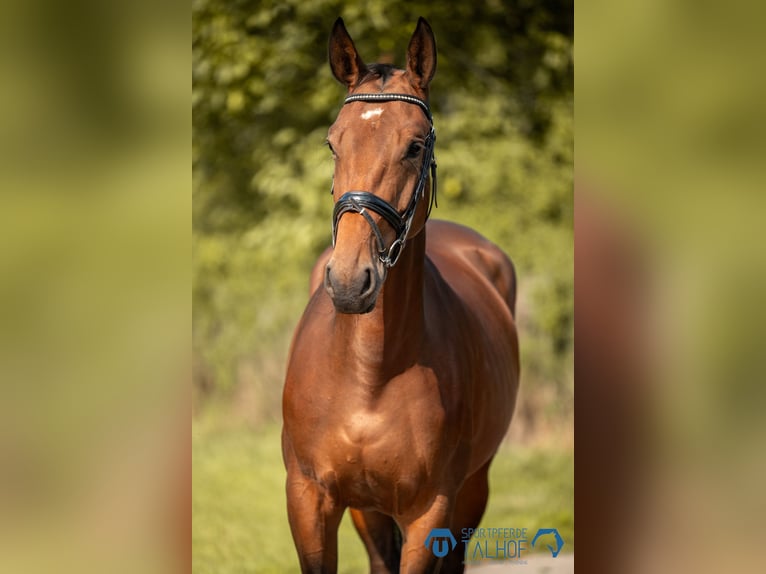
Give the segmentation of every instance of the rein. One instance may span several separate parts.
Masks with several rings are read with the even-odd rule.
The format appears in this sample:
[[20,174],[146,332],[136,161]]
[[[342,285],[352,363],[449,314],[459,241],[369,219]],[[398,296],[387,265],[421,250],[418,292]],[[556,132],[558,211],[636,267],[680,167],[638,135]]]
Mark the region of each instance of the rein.
[[[434,146],[436,138],[432,115],[429,106],[424,100],[407,94],[389,93],[371,93],[367,94],[352,94],[345,99],[344,105],[355,101],[376,102],[400,101],[419,106],[430,122],[431,128],[424,145],[424,159],[414,191],[404,212],[400,214],[390,203],[367,191],[348,191],[339,198],[334,207],[332,227],[332,239],[334,248],[339,220],[345,213],[352,212],[362,215],[370,225],[378,243],[378,259],[388,268],[395,266],[404,247],[420,199],[424,193],[427,176],[430,170],[432,185],[431,199],[426,218],[430,217],[431,208],[436,204],[436,161],[434,155]],[[386,248],[383,236],[369,211],[375,212],[388,222],[397,234],[395,240]]]

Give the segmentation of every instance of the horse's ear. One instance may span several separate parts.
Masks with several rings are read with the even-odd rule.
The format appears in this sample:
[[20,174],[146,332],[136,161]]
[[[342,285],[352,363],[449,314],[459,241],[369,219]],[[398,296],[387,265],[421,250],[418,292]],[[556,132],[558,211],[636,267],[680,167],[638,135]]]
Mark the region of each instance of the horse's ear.
[[350,90],[357,84],[366,71],[366,66],[357,52],[352,39],[346,29],[342,18],[339,17],[335,22],[329,40],[329,61],[333,74],[338,81],[346,85]]
[[407,73],[413,86],[422,90],[426,90],[435,73],[437,60],[435,39],[431,28],[427,21],[421,16],[409,44],[407,54]]

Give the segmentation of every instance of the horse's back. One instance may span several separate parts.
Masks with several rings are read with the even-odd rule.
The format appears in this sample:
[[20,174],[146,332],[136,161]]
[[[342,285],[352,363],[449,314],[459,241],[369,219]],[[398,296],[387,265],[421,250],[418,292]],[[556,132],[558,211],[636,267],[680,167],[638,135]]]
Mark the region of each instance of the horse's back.
[[519,354],[514,312],[516,292],[516,277],[512,262],[501,249],[472,229],[450,222],[433,220],[428,223],[426,239],[426,255],[431,264],[427,287],[426,312],[433,340],[440,346],[451,346],[454,354],[464,357],[459,362],[468,368],[462,375],[466,400],[470,396],[472,456],[469,470],[474,471],[491,459],[507,429],[513,413],[519,381]]
[[[464,295],[471,293],[460,287],[467,279],[474,278],[470,283],[485,283],[495,291],[505,303],[512,316],[515,315],[516,285],[516,276],[514,267],[509,257],[497,246],[472,229],[452,222],[437,220],[430,220],[427,227],[427,242],[426,253],[447,282],[457,291]],[[475,296],[486,296],[479,289]]]

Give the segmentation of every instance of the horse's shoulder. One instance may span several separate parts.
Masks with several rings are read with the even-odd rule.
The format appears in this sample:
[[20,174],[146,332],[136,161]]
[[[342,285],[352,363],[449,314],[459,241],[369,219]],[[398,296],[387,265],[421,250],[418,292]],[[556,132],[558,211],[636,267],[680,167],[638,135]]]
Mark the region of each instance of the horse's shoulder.
[[454,286],[470,277],[489,284],[500,294],[513,315],[515,312],[516,286],[516,275],[514,266],[510,258],[496,245],[471,228],[456,223],[432,219],[427,226],[427,254],[448,282]]

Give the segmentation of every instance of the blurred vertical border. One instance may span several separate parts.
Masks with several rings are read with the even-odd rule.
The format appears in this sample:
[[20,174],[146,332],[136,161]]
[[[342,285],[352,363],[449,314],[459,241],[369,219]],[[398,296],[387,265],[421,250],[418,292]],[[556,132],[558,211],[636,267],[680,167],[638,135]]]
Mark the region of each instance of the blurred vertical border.
[[751,572],[763,570],[762,545],[766,462],[763,456],[766,397],[764,350],[766,258],[763,218],[766,206],[766,123],[762,25],[766,11],[762,3],[738,0],[727,3],[650,2],[578,2],[576,9],[576,166],[575,251],[576,503],[578,522],[578,568],[585,572]]
[[190,503],[189,402],[191,320],[190,315],[191,112],[189,103],[190,35],[188,4],[145,2],[75,2],[1,2],[0,10],[0,362],[0,572],[164,572],[189,570]]

